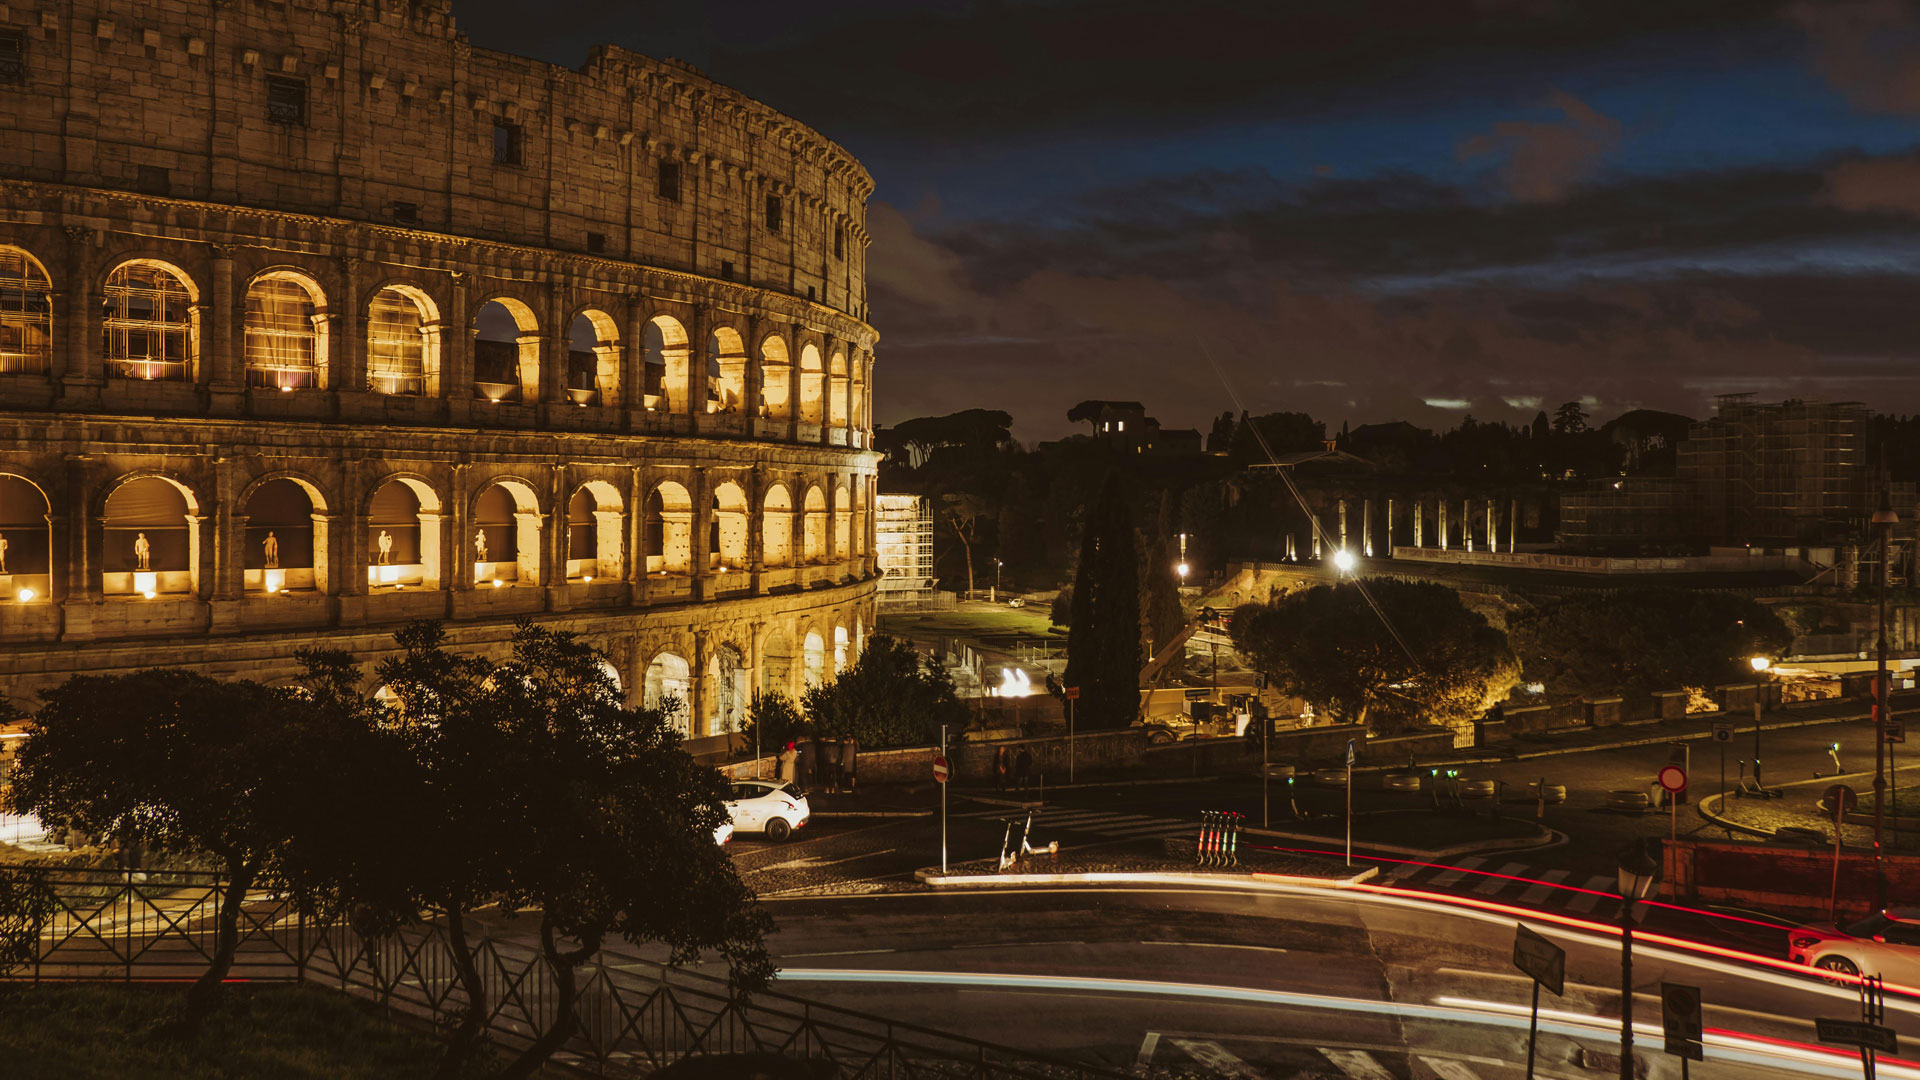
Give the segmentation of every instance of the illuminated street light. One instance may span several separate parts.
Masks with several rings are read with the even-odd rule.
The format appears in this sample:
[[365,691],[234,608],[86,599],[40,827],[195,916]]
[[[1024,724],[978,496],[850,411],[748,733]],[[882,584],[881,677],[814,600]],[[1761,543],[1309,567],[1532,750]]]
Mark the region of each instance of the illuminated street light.
[[1352,552],[1343,548],[1336,551],[1333,556],[1333,561],[1336,569],[1343,573],[1351,573],[1357,564],[1357,560]]
[[1176,572],[1183,581],[1188,575],[1190,570],[1189,563],[1182,561],[1176,565]]
[[1755,656],[1750,659],[1750,664],[1755,673],[1767,671],[1771,665],[1770,659],[1764,656]]
[[1754,743],[1754,766],[1753,771],[1755,788],[1764,793],[1764,787],[1761,781],[1760,744],[1762,701],[1765,692],[1766,674],[1771,665],[1770,659],[1763,655],[1757,655],[1750,658],[1750,664],[1757,678],[1753,701]]

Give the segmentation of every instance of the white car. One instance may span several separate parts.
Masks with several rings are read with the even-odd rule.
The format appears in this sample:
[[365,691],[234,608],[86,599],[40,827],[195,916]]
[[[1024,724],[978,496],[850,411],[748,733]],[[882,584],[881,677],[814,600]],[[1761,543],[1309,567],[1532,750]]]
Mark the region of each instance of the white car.
[[1877,975],[1889,983],[1920,988],[1920,908],[1890,908],[1843,927],[1800,927],[1789,932],[1790,957],[1794,962],[1846,975]]
[[806,794],[792,782],[760,780],[741,780],[733,783],[726,805],[734,827],[742,832],[761,832],[770,840],[777,842],[787,840],[794,830],[803,827],[811,816]]
[[729,843],[733,836],[735,829],[731,820],[723,822],[714,829],[714,837],[717,846],[724,846]]

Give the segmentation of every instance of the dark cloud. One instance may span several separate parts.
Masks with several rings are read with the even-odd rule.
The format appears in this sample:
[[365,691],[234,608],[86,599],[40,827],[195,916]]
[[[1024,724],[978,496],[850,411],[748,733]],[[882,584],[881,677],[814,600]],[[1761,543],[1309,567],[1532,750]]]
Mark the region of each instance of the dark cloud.
[[1806,30],[1813,44],[1815,67],[1856,105],[1872,111],[1920,116],[1920,20],[1912,5],[1894,0],[1830,0],[1818,3],[1797,3],[1788,10],[1793,19]]
[[1563,115],[1558,121],[1504,121],[1461,142],[1455,152],[1463,161],[1490,156],[1503,160],[1498,174],[1508,194],[1516,201],[1534,203],[1563,201],[1574,186],[1592,176],[1605,157],[1619,145],[1625,130],[1621,124],[1571,95],[1555,90],[1549,103]]
[[1894,213],[1920,217],[1920,161],[1912,158],[1855,160],[1840,163],[1827,173],[1824,202],[1848,211],[1876,213]]

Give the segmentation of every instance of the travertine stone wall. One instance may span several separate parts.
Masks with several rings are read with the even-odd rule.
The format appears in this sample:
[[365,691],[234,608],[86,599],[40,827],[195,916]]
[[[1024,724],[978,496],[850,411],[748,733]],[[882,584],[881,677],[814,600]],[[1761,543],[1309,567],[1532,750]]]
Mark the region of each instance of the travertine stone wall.
[[[15,313],[0,320],[0,693],[21,700],[72,675],[175,663],[275,680],[291,675],[298,647],[325,643],[376,659],[404,620],[449,619],[456,644],[497,653],[521,616],[580,631],[605,648],[632,696],[685,698],[696,736],[733,724],[754,690],[797,691],[851,660],[873,622],[872,328],[864,322],[862,204],[872,184],[858,164],[817,134],[680,66],[603,48],[578,72],[468,47],[439,3],[158,3],[129,8],[83,2],[0,6],[0,34],[18,31],[26,61],[20,80],[0,85],[0,266],[23,266]],[[508,309],[517,382],[483,382],[475,366],[488,302]],[[142,361],[157,310],[124,291],[129,272],[163,284],[178,360]],[[374,368],[397,339],[421,359],[417,382],[384,382]],[[300,123],[269,116],[270,78],[305,88]],[[298,338],[294,377],[260,358],[274,332]],[[496,121],[514,130],[518,162],[495,162]],[[679,199],[659,195],[660,163],[680,165]],[[412,321],[397,338],[383,320],[398,296]],[[262,298],[288,284],[291,305],[274,321]]]

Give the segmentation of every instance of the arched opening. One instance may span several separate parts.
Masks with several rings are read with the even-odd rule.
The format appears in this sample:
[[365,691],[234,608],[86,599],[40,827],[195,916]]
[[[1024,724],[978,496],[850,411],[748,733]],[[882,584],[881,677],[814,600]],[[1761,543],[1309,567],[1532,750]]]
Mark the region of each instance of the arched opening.
[[661,315],[649,320],[645,330],[644,350],[645,372],[645,406],[651,410],[665,412],[689,412],[688,371],[690,347],[686,330],[678,321],[669,316]]
[[780,631],[776,630],[769,633],[763,644],[762,653],[760,688],[761,693],[791,694],[792,667],[794,659],[790,640]]
[[867,537],[868,521],[867,506],[871,491],[870,477],[856,476],[853,482],[853,500],[851,507],[853,513],[852,530],[852,552],[855,557],[867,555]]
[[847,628],[843,625],[836,625],[834,629],[833,670],[837,674],[845,671],[849,663],[850,651],[850,640]]
[[569,581],[619,580],[624,574],[623,555],[624,510],[618,492],[613,485],[604,481],[589,481],[578,489],[568,502],[568,525],[567,576]]
[[684,736],[691,734],[690,711],[691,670],[685,658],[669,652],[662,652],[654,657],[646,671],[643,690],[643,707],[649,709],[672,710],[674,727]]
[[781,337],[774,335],[766,338],[762,343],[762,393],[761,416],[775,420],[789,420],[792,416],[792,372],[790,356],[785,342]]
[[367,376],[370,391],[396,396],[431,395],[437,392],[438,356],[437,310],[424,292],[411,286],[395,285],[382,288],[369,303],[367,330]]
[[685,575],[692,573],[692,504],[687,490],[678,483],[667,481],[658,485],[648,496],[645,514],[645,529],[647,540],[647,572],[651,574]]
[[603,658],[598,662],[602,674],[609,682],[616,694],[624,693],[624,681],[618,668],[609,660]]
[[828,521],[824,494],[818,486],[809,488],[805,497],[803,516],[803,535],[802,556],[803,562],[814,563],[824,561],[827,556],[827,533]]
[[747,521],[748,505],[745,494],[739,485],[730,481],[717,485],[714,494],[713,519],[711,526],[708,549],[709,567],[720,570],[735,570],[743,568],[747,561]]
[[491,401],[534,401],[539,399],[540,366],[538,324],[531,309],[520,301],[508,298],[487,301],[477,310],[472,327],[475,395]]
[[835,490],[832,515],[833,531],[833,560],[843,561],[851,557],[851,530],[852,521],[851,502],[848,488],[843,482]]
[[103,525],[102,592],[108,595],[154,598],[163,595],[186,595],[195,592],[199,545],[192,526],[193,506],[184,487],[167,479],[150,476],[133,479],[115,488],[106,500]]
[[440,519],[438,499],[430,487],[418,480],[398,476],[385,482],[375,493],[369,507],[369,526],[367,530],[368,585],[401,588],[416,586],[438,588],[440,584]]
[[765,497],[763,508],[763,565],[770,567],[782,567],[792,565],[793,557],[792,544],[793,508],[791,498],[785,486],[777,484],[771,486]]
[[747,358],[742,338],[734,329],[722,326],[714,329],[709,338],[707,363],[708,411],[718,413],[738,413],[744,409],[746,400],[746,376]]
[[824,374],[819,350],[811,342],[802,348],[800,364],[800,420],[805,423],[822,424],[824,416]]
[[736,733],[743,728],[746,718],[747,681],[744,662],[738,648],[724,643],[719,645],[709,663],[709,677],[713,691],[710,704],[707,734]]
[[844,353],[836,351],[829,361],[829,389],[828,412],[830,426],[844,429],[849,424],[850,406],[850,382],[848,376],[847,358]]
[[26,251],[12,247],[0,247],[0,374],[45,374],[51,370],[52,340],[52,310],[50,278],[43,267]]
[[249,495],[243,511],[245,518],[243,575],[245,591],[271,595],[291,591],[324,590],[317,571],[324,556],[324,528],[317,519],[315,499],[309,488],[292,478],[278,477],[260,485]]
[[111,377],[157,381],[191,381],[194,376],[193,365],[197,350],[196,295],[186,276],[175,268],[155,261],[139,260],[118,266],[106,279],[103,298],[103,354]]
[[285,270],[263,273],[249,285],[245,302],[244,349],[247,382],[250,387],[288,391],[323,387],[327,358],[325,298],[316,282],[300,274]]
[[0,599],[23,603],[50,599],[51,563],[50,501],[35,484],[19,476],[0,473]]
[[617,328],[611,317],[597,310],[588,310],[576,316],[570,327],[567,387],[568,398],[576,405],[614,405],[620,401],[619,377],[620,361]]
[[821,636],[815,632],[808,632],[803,640],[803,668],[806,687],[819,686],[825,679],[825,645]]
[[519,584],[536,585],[541,582],[540,561],[541,517],[536,496],[529,486],[517,480],[496,480],[480,491],[474,502],[471,550],[476,588],[503,587]]

